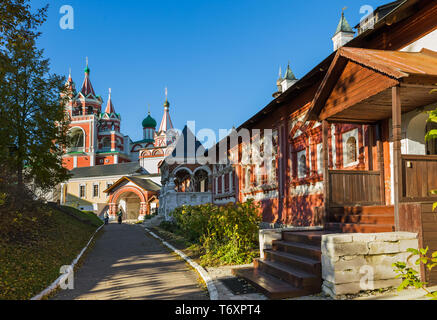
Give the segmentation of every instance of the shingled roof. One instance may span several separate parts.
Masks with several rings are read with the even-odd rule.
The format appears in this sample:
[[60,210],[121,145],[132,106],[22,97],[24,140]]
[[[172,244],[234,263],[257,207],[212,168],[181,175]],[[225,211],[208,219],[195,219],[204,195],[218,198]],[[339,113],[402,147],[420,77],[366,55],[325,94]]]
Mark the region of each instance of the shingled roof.
[[104,193],[108,193],[117,188],[124,181],[130,181],[146,191],[159,192],[161,188],[162,187],[158,184],[149,179],[136,177],[128,176],[130,177],[124,176],[117,181],[112,185],[110,187],[103,191]]
[[99,165],[91,167],[86,167],[76,168],[70,171],[73,175],[72,179],[77,178],[85,178],[92,177],[111,176],[126,175],[143,174],[149,174],[144,168],[142,168],[138,162],[130,162],[128,163],[124,163],[109,165]]

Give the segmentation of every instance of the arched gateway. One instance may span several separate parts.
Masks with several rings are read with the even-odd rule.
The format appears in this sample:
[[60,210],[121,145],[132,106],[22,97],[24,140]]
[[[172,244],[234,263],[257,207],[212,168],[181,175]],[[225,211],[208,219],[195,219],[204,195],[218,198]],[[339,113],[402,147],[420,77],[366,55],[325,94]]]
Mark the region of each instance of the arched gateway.
[[123,219],[134,220],[138,219],[143,220],[145,216],[151,214],[151,210],[152,202],[156,206],[157,198],[159,194],[160,186],[149,179],[145,179],[136,177],[130,177],[124,176],[106,190],[104,192],[108,194],[109,198],[108,202],[109,208],[109,214],[111,218],[115,218],[115,217],[120,208],[123,213]]

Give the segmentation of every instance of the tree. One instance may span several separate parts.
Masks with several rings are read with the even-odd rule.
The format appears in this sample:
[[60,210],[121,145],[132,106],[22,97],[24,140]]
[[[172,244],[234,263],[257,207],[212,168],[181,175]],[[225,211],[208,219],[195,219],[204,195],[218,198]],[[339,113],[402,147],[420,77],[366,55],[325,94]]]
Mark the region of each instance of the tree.
[[[6,12],[7,21],[11,23],[2,23],[0,41],[0,147],[0,163],[3,174],[8,174],[9,181],[16,183],[19,189],[23,189],[26,182],[30,182],[42,189],[48,189],[67,179],[69,175],[67,170],[62,167],[62,156],[64,148],[68,143],[67,133],[68,125],[68,118],[64,110],[66,95],[60,95],[65,89],[63,77],[49,73],[49,60],[43,58],[43,50],[39,50],[36,46],[36,41],[40,34],[37,29],[46,19],[47,7],[39,10],[35,13],[30,12],[28,0],[0,1],[0,16]],[[13,5],[8,7],[6,1]]]

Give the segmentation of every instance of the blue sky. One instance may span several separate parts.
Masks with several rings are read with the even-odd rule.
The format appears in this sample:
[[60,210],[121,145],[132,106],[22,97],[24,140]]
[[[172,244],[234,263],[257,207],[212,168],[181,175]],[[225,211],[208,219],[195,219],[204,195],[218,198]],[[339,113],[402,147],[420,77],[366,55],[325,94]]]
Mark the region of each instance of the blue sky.
[[[159,124],[163,114],[164,88],[168,86],[171,116],[174,125],[180,129],[190,120],[196,120],[196,128],[226,129],[240,125],[272,100],[279,66],[284,70],[289,60],[296,77],[300,78],[332,52],[332,36],[339,20],[342,8],[347,6],[346,17],[353,27],[361,19],[360,9],[364,4],[375,7],[390,1],[372,0],[361,1],[335,0],[324,1],[264,0],[154,0],[126,0],[122,1],[104,0],[49,0],[50,7],[48,20],[41,29],[43,33],[38,45],[45,49],[45,56],[51,59],[52,72],[67,76],[70,66],[77,89],[82,85],[86,56],[88,56],[92,83],[97,94],[102,96],[106,105],[108,88],[112,88],[113,101],[116,111],[122,115],[122,133],[127,134],[134,140],[142,138],[141,121],[146,115],[150,103],[152,115]],[[62,16],[59,12],[62,5],[71,5],[74,10],[74,30],[62,30],[58,24]],[[32,0],[32,6],[39,7],[46,4],[47,0]]]

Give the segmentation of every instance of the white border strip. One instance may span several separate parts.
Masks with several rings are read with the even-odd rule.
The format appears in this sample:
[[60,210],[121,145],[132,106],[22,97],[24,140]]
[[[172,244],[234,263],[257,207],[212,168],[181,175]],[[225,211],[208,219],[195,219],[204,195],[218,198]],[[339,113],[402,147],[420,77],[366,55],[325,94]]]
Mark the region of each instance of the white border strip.
[[59,286],[61,282],[68,278],[69,274],[73,271],[74,267],[88,247],[95,235],[104,225],[103,223],[94,233],[91,237],[87,244],[68,268],[69,272],[61,275],[61,276],[57,278],[54,282],[41,292],[30,299],[31,300],[40,300],[47,295],[54,291]]
[[162,242],[162,243],[176,253],[192,266],[200,275],[205,283],[209,292],[210,300],[218,300],[218,292],[216,287],[213,281],[205,269],[192,260],[181,251],[177,249],[167,242],[151,231],[147,228],[144,229],[151,235]]

